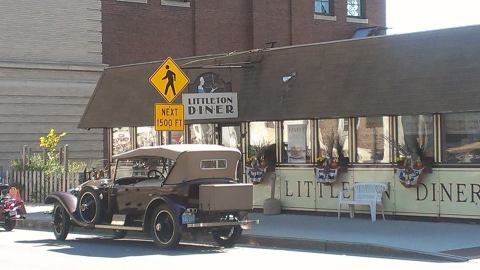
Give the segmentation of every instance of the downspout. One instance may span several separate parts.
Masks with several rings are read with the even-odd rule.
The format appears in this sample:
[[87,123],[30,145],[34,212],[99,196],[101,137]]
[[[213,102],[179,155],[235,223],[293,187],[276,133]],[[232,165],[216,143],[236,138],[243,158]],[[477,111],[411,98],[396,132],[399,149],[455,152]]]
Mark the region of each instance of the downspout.
[[192,12],[193,16],[192,23],[192,29],[193,33],[192,38],[193,56],[196,56],[197,54],[197,45],[196,38],[197,40],[196,23],[197,23],[196,16],[196,1],[194,0],[192,0],[191,4],[192,6]]
[[290,45],[293,45],[293,2],[295,1],[291,0],[290,1],[290,6],[289,13],[290,11],[289,18],[290,18],[289,31],[290,32],[289,35],[290,40],[289,41]]

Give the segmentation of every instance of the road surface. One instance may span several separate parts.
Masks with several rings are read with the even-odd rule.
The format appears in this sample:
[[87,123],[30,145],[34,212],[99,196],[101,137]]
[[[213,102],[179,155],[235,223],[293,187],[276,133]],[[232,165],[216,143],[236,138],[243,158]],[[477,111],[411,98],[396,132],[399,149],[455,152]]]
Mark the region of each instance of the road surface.
[[105,236],[101,237],[92,235],[76,234],[70,234],[66,241],[56,241],[52,232],[21,230],[6,232],[0,229],[1,269],[32,269],[36,270],[55,269],[83,270],[88,269],[126,269],[138,270],[143,269],[227,269],[263,269],[267,270],[288,269],[292,270],[309,269],[366,269],[371,270],[378,269],[385,270],[402,269],[406,270],[419,269],[453,269],[457,270],[466,269],[480,269],[480,259],[460,263],[430,262],[329,254],[305,251],[285,250],[239,247],[226,249],[210,246],[183,244],[176,250],[162,250],[156,247],[151,241],[135,239],[114,240]]

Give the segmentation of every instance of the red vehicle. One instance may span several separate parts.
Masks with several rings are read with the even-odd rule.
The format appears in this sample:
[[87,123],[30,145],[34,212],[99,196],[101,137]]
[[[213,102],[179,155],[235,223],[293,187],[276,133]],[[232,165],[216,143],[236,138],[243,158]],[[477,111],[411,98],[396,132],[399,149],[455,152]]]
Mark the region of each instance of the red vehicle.
[[25,219],[26,212],[23,200],[21,198],[20,194],[17,189],[4,184],[0,184],[0,227],[3,227],[6,231],[10,231],[14,229],[16,225],[16,221],[20,219]]

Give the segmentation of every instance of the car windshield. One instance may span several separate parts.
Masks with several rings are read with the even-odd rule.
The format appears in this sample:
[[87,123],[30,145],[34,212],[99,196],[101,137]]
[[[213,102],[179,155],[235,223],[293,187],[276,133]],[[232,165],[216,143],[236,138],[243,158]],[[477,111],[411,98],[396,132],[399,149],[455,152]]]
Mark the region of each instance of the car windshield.
[[160,174],[165,178],[173,166],[175,162],[172,160],[164,158],[140,158],[142,159],[120,160],[118,163],[116,170],[116,174],[115,179],[118,179],[130,177],[154,177]]

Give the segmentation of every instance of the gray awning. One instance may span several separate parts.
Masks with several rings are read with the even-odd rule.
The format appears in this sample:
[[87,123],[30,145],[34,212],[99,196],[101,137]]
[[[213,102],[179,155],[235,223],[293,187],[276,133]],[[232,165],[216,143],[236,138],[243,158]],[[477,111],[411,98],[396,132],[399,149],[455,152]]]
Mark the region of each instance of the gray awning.
[[[231,84],[232,90],[238,93],[239,119],[217,119],[221,122],[320,118],[381,115],[392,115],[470,111],[480,111],[480,29],[480,25],[459,28],[390,36],[385,36],[253,51],[219,56],[201,57],[194,62],[190,59],[177,60],[193,82],[198,75],[207,72],[214,72]],[[147,80],[162,62],[155,62],[110,68],[106,69],[92,97],[79,126],[83,128],[134,126],[153,126],[153,103],[162,103],[163,99]],[[283,82],[282,77],[295,74],[289,81]],[[219,67],[241,62],[238,67]]]

